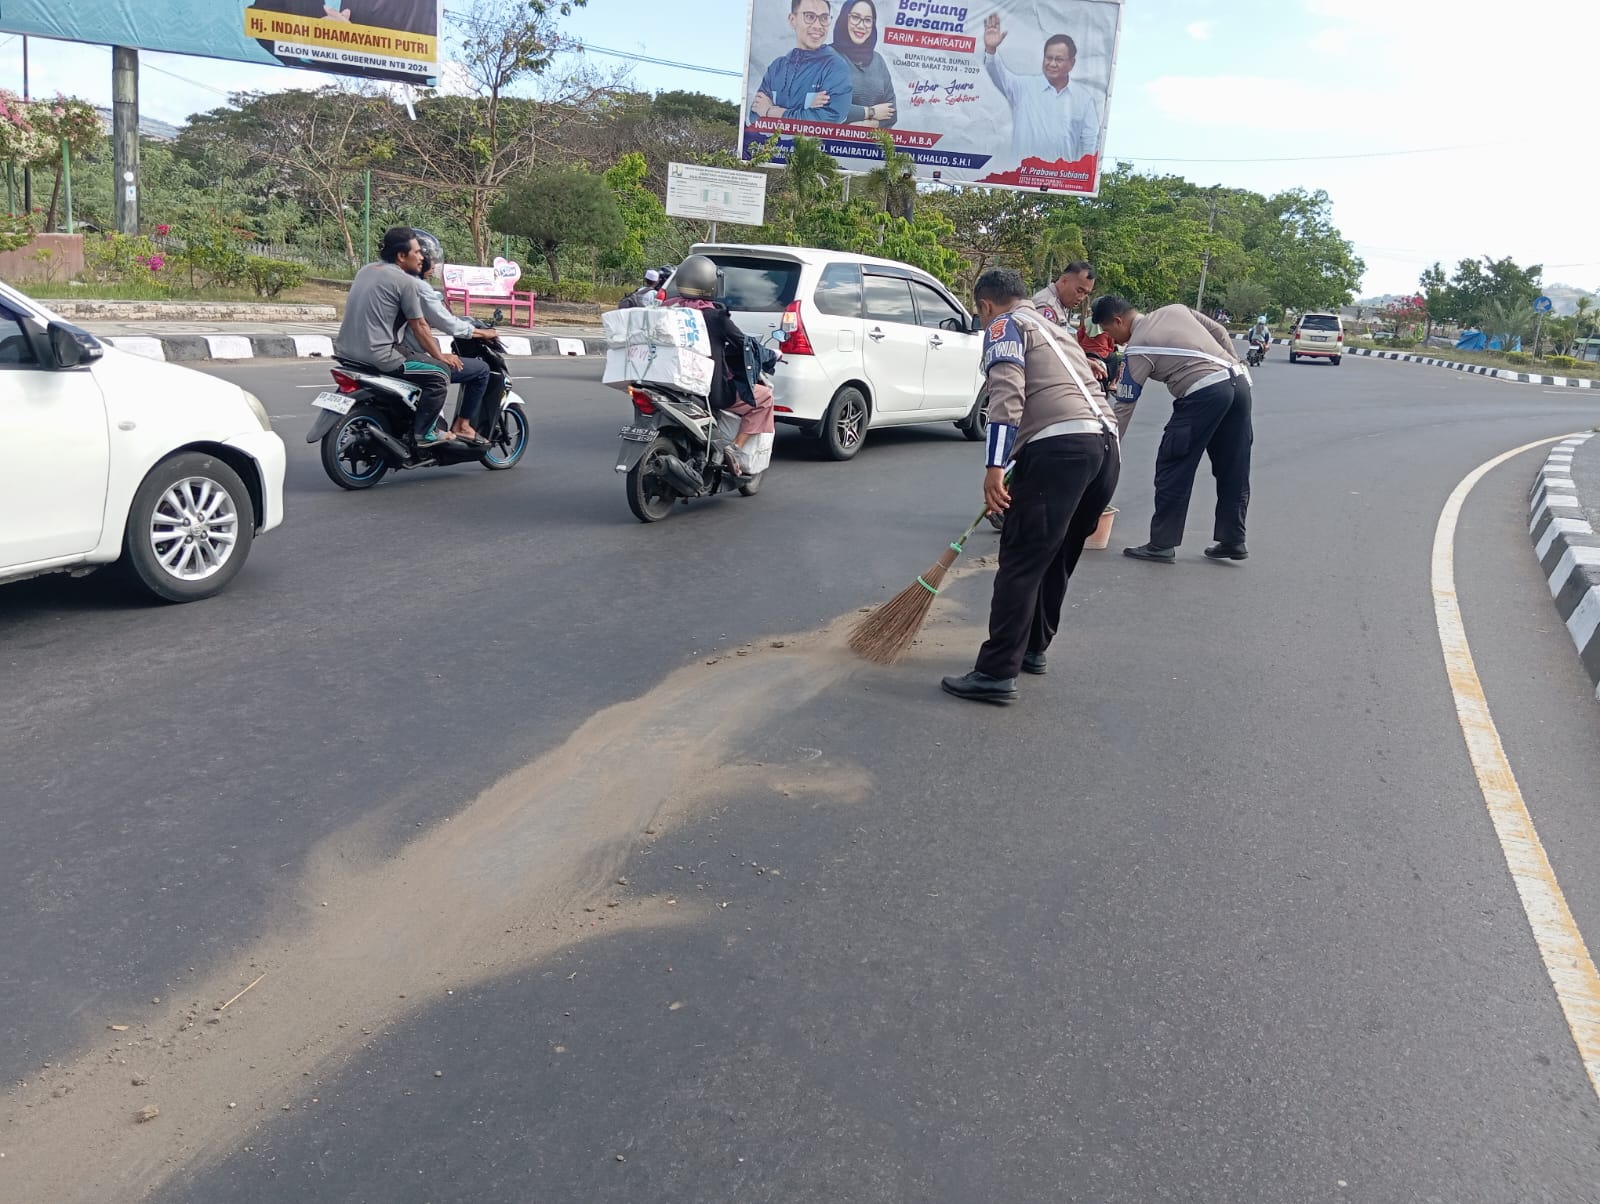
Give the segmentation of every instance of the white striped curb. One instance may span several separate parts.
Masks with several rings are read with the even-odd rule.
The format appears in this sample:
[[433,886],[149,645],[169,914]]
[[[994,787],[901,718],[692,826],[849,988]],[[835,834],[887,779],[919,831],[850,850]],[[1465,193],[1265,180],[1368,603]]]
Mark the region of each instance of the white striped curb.
[[1579,501],[1572,477],[1573,454],[1594,435],[1588,433],[1563,440],[1549,453],[1530,489],[1530,535],[1557,609],[1600,696],[1600,540]]
[[[1368,357],[1440,367],[1510,382],[1582,389],[1600,389],[1600,380],[1519,372],[1475,364],[1469,364],[1423,355],[1373,349],[1348,347],[1341,354]],[[1289,340],[1274,338],[1273,345],[1288,346]],[[1244,336],[1235,334],[1234,341],[1246,341]]]
[[[322,334],[187,334],[151,336],[139,335],[103,336],[102,341],[124,352],[159,361],[182,362],[260,359],[333,358],[332,337]],[[511,358],[568,357],[604,354],[604,339],[540,335],[501,335],[501,343]],[[449,334],[434,332],[442,348],[449,346]]]

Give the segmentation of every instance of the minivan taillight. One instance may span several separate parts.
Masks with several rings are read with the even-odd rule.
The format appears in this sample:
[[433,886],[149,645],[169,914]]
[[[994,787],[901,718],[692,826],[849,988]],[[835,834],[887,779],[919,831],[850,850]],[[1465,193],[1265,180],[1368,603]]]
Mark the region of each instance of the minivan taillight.
[[358,382],[347,374],[337,370],[331,370],[331,374],[336,384],[338,393],[349,394],[356,392],[360,386]]
[[789,304],[784,310],[780,328],[783,332],[782,346],[784,354],[812,356],[815,352],[803,323],[801,315],[801,303],[796,301]]
[[629,392],[630,398],[637,412],[642,415],[647,416],[654,415],[656,411],[655,404],[647,393],[636,388],[630,388]]
[[1337,335],[1336,341],[1341,342],[1342,344],[1343,339],[1343,335],[1341,330]]

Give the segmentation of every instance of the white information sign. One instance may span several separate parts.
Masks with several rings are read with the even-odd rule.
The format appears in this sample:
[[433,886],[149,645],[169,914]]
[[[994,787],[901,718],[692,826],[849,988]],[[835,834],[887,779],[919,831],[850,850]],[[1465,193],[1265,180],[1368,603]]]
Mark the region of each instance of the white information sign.
[[766,182],[765,173],[731,170],[674,162],[669,164],[668,181],[665,209],[668,216],[758,226],[763,225]]

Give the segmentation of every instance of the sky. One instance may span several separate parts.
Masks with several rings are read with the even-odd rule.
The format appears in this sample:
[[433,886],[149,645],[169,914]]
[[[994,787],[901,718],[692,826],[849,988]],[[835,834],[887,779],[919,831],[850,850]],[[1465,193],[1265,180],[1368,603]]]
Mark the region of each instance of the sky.
[[[1544,281],[1600,289],[1600,237],[1593,200],[1600,177],[1591,130],[1595,119],[1594,59],[1600,44],[1600,0],[1533,0],[1517,8],[1475,0],[1127,0],[1108,122],[1106,157],[1197,181],[1269,192],[1296,186],[1330,193],[1335,221],[1367,265],[1362,295],[1413,291],[1424,266],[1484,255],[1545,264]],[[652,0],[588,0],[562,27],[602,67],[630,66],[632,85],[645,90],[683,89],[739,100],[749,2],[782,4],[784,0],[696,0],[687,6]],[[146,52],[142,59],[142,111],[178,125],[189,114],[222,105],[231,91],[279,89],[327,82],[315,73]],[[30,40],[30,81],[34,96],[65,92],[105,105],[110,97],[110,50]],[[0,86],[22,90],[20,38],[0,36]],[[671,67],[601,55],[601,49],[671,61]]]

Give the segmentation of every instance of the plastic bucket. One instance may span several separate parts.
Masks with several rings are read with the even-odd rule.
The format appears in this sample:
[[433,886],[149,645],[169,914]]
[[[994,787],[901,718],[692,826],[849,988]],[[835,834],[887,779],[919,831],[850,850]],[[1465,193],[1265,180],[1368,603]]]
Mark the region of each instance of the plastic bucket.
[[1108,507],[1103,513],[1095,530],[1086,540],[1083,547],[1087,550],[1106,550],[1109,545],[1114,517],[1117,512],[1116,508]]

